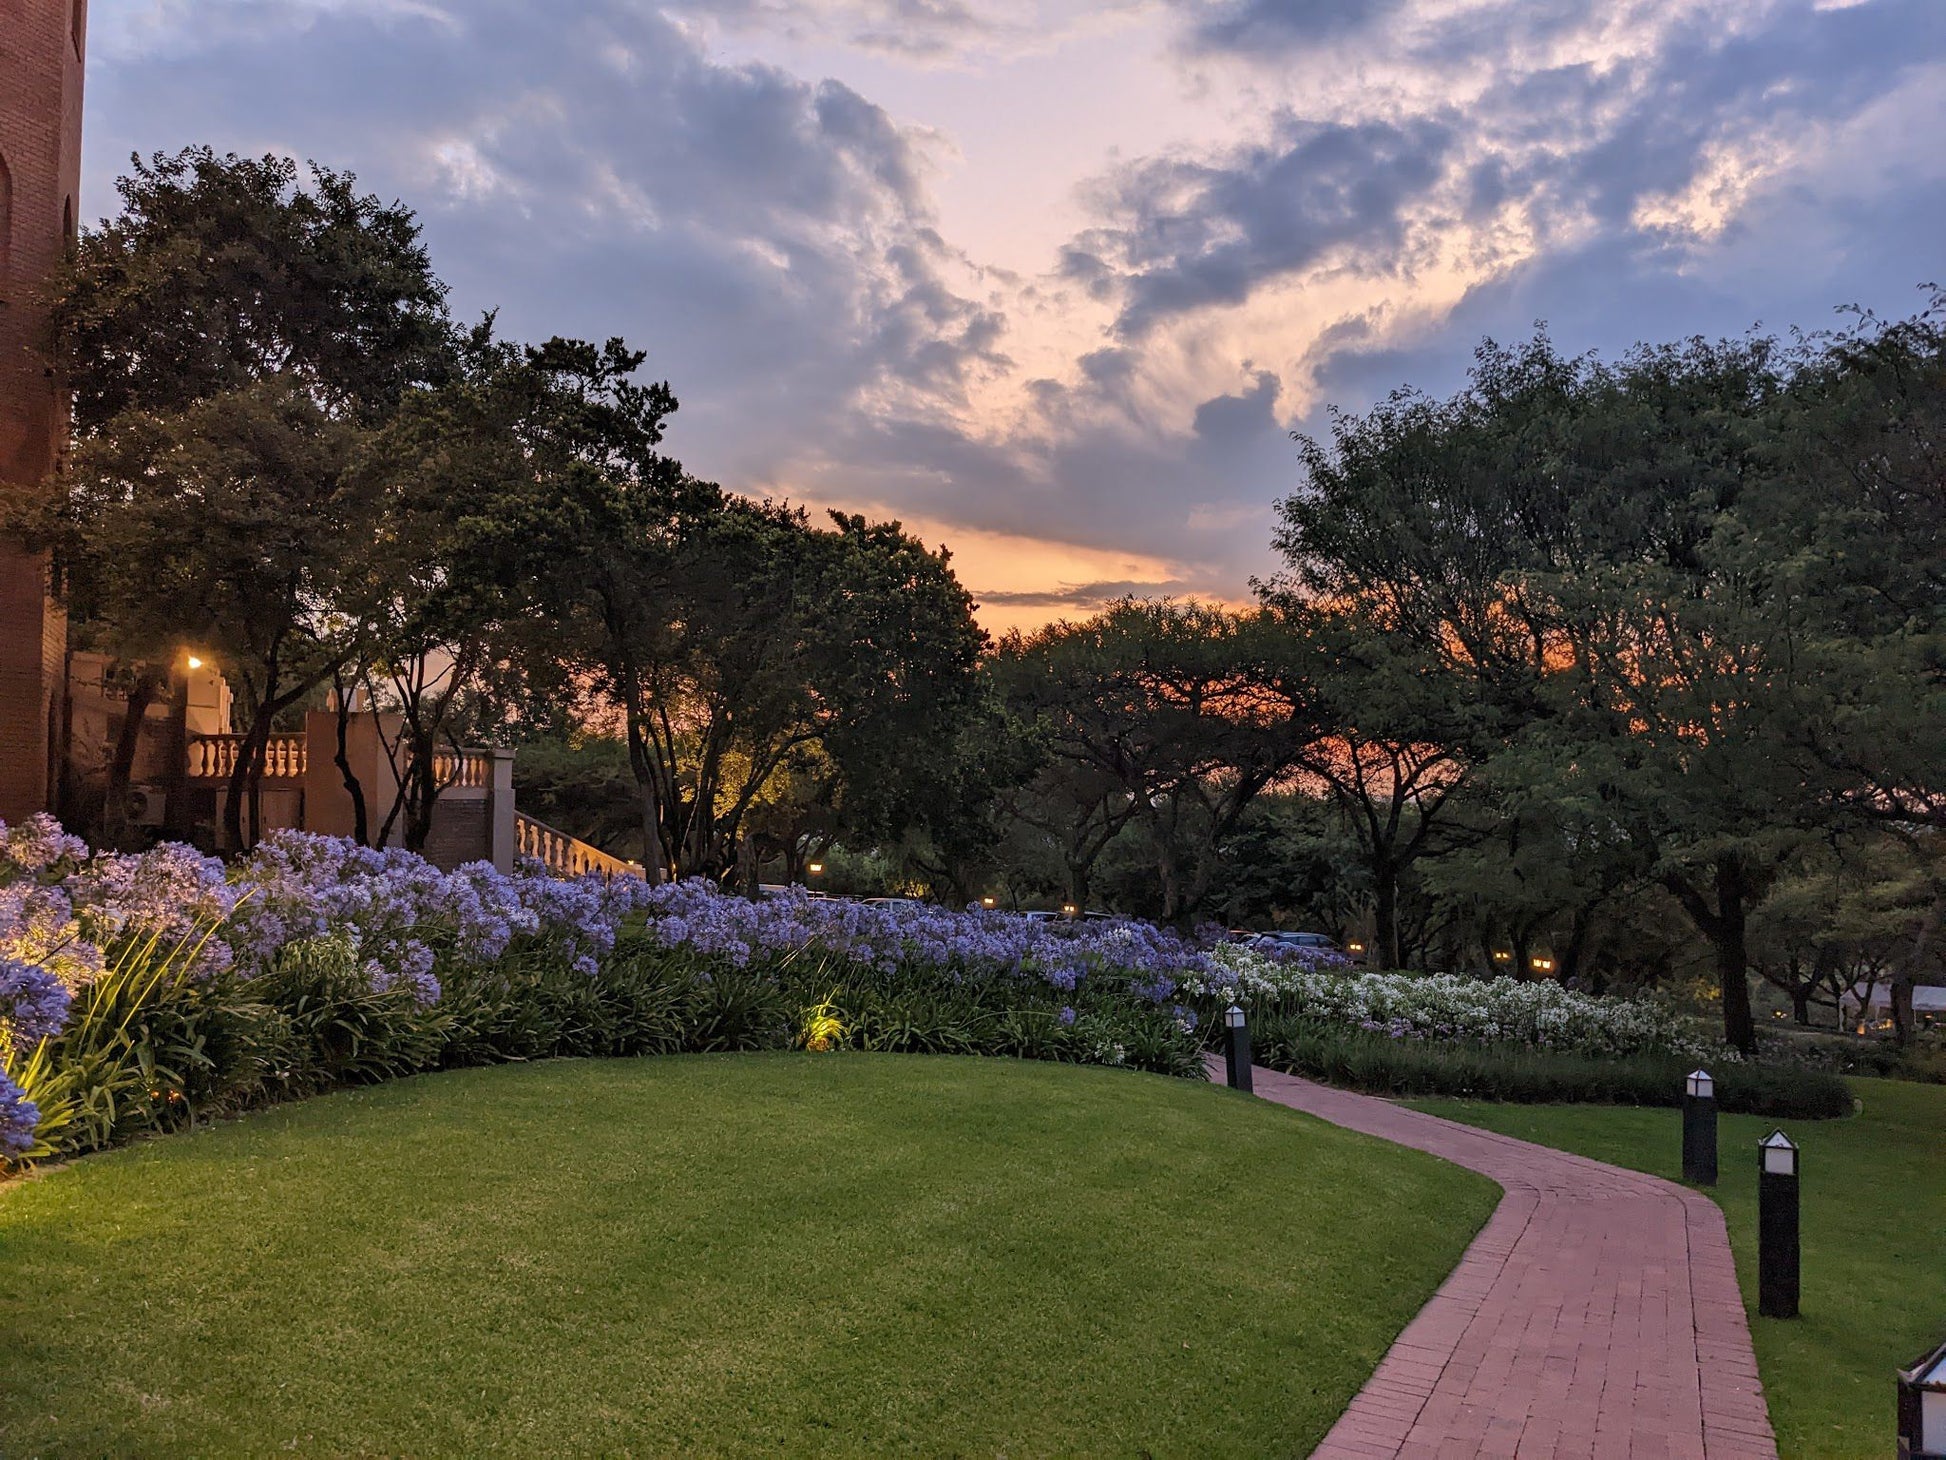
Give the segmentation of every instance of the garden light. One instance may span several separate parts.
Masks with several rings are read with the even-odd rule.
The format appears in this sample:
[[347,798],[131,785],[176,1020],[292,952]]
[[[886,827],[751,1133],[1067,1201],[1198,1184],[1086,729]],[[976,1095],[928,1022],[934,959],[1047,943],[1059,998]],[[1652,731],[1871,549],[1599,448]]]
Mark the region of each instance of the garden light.
[[1759,1315],[1784,1318],[1798,1317],[1800,1292],[1800,1233],[1799,1148],[1780,1130],[1775,1130],[1759,1143]]
[[807,870],[810,874],[815,875],[821,874],[824,870],[824,864],[820,862],[812,862],[808,864]]
[[1898,1374],[1897,1405],[1897,1453],[1901,1460],[1946,1460],[1946,1343]]
[[1230,1087],[1246,1093],[1253,1093],[1250,1041],[1245,1012],[1238,1004],[1231,1004],[1224,1015],[1227,1031],[1226,1054],[1227,1083]]
[[191,671],[201,669],[204,665],[204,661],[198,656],[192,654],[187,657],[186,664]]
[[986,896],[981,899],[981,903],[984,908],[991,909],[997,907],[997,899],[992,896]]
[[1502,950],[1495,950],[1492,956],[1496,962],[1509,962],[1512,958],[1512,953]]
[[1707,1071],[1699,1068],[1687,1076],[1682,1121],[1682,1167],[1684,1180],[1700,1185],[1715,1185],[1718,1177],[1718,1138],[1717,1105],[1713,1092],[1713,1079]]
[[1078,912],[1078,908],[1074,903],[1063,904],[1062,911],[1065,916],[1074,917]]
[[1552,959],[1537,956],[1530,959],[1530,965],[1533,970],[1540,972],[1547,972],[1552,970],[1554,966]]

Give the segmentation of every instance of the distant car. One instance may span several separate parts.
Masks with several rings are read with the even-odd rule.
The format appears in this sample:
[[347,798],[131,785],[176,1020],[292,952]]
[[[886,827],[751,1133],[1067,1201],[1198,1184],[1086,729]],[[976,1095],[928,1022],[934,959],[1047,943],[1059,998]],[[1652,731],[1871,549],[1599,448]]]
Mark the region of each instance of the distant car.
[[1065,920],[1065,915],[1055,910],[1022,910],[1017,915],[1029,921],[1038,922],[1057,922]]
[[926,906],[923,900],[909,897],[883,896],[866,898],[862,900],[865,905],[890,907],[913,908]]

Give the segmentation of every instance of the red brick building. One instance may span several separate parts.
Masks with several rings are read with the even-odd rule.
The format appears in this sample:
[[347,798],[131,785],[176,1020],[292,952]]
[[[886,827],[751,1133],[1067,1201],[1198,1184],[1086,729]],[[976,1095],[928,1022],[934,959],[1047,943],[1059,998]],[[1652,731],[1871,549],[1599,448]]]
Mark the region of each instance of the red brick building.
[[[65,433],[65,405],[38,352],[44,323],[34,304],[35,291],[56,265],[77,224],[87,0],[0,0],[0,481],[36,485],[46,477]],[[11,821],[53,805],[64,733],[66,633],[61,611],[48,597],[45,564],[11,544],[0,541],[0,818]]]

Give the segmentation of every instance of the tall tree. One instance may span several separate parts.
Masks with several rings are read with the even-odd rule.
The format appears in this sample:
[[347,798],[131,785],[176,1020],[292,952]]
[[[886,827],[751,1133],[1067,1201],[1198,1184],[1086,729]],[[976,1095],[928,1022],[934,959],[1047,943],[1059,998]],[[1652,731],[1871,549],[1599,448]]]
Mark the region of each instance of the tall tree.
[[248,716],[224,803],[229,844],[247,842],[243,821],[276,719],[339,669],[349,653],[336,600],[348,562],[371,542],[376,503],[352,465],[366,437],[394,413],[404,395],[445,370],[448,334],[442,294],[408,210],[359,193],[351,176],[274,157],[245,159],[195,148],[142,161],[119,183],[122,213],[81,237],[54,291],[52,363],[73,393],[76,441],[45,504],[11,504],[15,525],[55,550],[60,581],[78,615],[100,620],[134,656],[185,643],[214,654]]

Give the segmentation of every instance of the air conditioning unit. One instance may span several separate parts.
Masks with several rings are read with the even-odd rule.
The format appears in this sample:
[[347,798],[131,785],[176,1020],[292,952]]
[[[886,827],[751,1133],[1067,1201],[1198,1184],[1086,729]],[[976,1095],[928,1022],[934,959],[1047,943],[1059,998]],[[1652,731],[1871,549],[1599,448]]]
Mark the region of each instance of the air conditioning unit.
[[167,794],[163,788],[146,786],[131,786],[128,792],[128,819],[134,826],[161,827],[166,820]]

